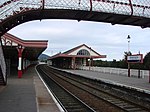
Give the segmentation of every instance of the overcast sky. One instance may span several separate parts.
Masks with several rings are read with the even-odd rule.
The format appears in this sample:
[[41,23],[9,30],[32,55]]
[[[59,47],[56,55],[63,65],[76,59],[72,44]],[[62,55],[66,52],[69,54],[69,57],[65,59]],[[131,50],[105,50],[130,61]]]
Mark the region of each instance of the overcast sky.
[[48,40],[48,47],[43,53],[51,56],[59,52],[63,52],[79,45],[84,44],[85,44],[90,47],[96,51],[100,54],[105,55],[107,55],[107,58],[103,60],[111,60],[115,59],[118,60],[123,59],[124,53],[126,51],[128,51],[128,42],[127,37],[129,34],[131,38],[130,41],[130,51],[134,54],[141,53],[145,55],[146,53],[150,52],[150,28],[147,28],[143,29],[139,27],[135,26],[116,25],[112,25],[108,23],[81,21],[80,22],[73,20],[56,20],[48,19],[50,20],[35,21],[31,21],[17,26],[8,32],[22,39],[27,40]]

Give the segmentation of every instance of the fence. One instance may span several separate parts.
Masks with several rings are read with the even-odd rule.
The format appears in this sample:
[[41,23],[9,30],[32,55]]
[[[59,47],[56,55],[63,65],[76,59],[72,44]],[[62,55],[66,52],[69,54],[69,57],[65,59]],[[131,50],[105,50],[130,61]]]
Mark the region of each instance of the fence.
[[[83,66],[78,69],[85,70],[89,70],[98,72],[110,74],[114,74],[119,75],[128,76],[128,69],[117,68],[103,67],[95,67]],[[130,69],[130,73],[131,77],[139,77],[144,78],[144,77],[149,75],[149,71],[147,70],[140,70],[140,74],[139,75],[139,70],[135,69]]]
[[1,44],[1,40],[0,43],[0,65],[2,72],[2,74],[3,76],[5,82],[7,77],[6,76],[6,65],[3,53],[2,45]]

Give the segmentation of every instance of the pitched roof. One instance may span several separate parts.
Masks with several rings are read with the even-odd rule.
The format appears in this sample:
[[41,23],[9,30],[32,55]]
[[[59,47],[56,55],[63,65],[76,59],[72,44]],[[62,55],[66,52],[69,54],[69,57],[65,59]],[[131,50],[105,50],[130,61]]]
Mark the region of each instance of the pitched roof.
[[[81,44],[83,45],[80,45],[69,50],[62,53],[57,53],[59,54],[54,55],[51,57],[49,58],[52,59],[60,57],[80,57],[93,58],[106,58],[106,55],[101,55],[86,45],[85,44]],[[70,54],[77,50],[81,48],[82,47],[84,46],[85,47],[96,54],[97,54],[97,56],[89,55],[91,56],[79,55],[74,55]]]
[[83,46],[87,46],[85,44],[81,44],[83,45],[80,45],[69,50],[62,53],[63,54],[68,54],[72,52],[73,51],[74,51],[79,48]]

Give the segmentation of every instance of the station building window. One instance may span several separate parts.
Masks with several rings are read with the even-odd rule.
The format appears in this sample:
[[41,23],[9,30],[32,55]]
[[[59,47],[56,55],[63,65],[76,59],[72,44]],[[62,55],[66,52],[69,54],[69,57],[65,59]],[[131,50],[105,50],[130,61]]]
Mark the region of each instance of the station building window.
[[77,55],[81,55],[90,56],[90,54],[87,50],[83,49],[81,49],[77,54]]

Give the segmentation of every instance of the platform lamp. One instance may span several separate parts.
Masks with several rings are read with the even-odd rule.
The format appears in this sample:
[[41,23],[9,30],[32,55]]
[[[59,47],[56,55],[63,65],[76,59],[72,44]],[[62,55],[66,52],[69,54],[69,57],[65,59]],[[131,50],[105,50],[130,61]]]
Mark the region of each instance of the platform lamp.
[[90,55],[89,66],[89,70],[91,70],[91,46],[90,48]]
[[[128,44],[128,51],[127,56],[130,55],[130,39],[131,39],[130,35],[127,36]],[[128,61],[128,77],[130,77],[130,63]]]

